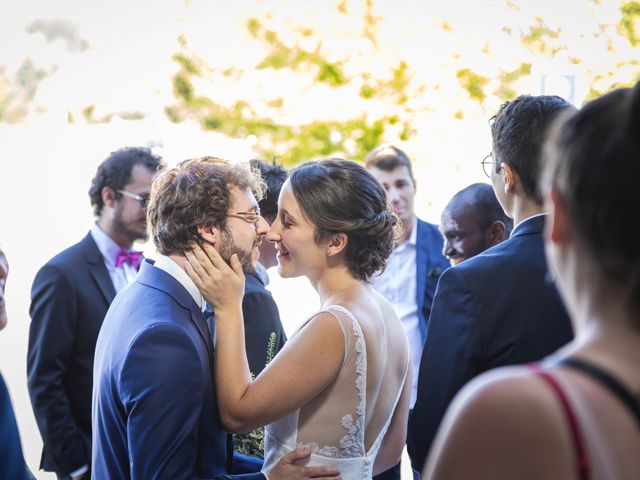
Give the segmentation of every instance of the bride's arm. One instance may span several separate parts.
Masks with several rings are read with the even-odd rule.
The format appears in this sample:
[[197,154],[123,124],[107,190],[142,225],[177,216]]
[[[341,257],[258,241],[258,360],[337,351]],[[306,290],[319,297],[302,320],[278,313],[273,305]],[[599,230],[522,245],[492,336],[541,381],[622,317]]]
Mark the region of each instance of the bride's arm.
[[216,313],[215,378],[220,419],[229,432],[247,431],[281,418],[307,403],[325,389],[337,376],[344,358],[344,334],[338,321],[332,314],[319,313],[296,335],[286,343],[284,347],[262,373],[252,383],[246,356],[243,319],[241,305],[244,281],[244,275],[238,258],[233,255],[230,268],[212,247],[204,245],[205,252],[197,248],[186,256],[190,261],[186,269]]

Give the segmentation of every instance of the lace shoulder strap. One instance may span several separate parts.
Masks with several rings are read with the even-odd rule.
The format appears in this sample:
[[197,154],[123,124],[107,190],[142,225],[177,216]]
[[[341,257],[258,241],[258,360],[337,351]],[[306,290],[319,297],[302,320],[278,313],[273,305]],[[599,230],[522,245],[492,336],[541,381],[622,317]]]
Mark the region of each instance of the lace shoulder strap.
[[[345,415],[342,420],[342,424],[349,432],[341,441],[341,445],[351,450],[353,454],[364,455],[366,399],[367,371],[367,357],[366,344],[362,329],[356,317],[347,309],[340,305],[331,305],[322,310],[333,315],[340,321],[340,319],[335,313],[336,311],[341,313],[350,320],[355,342],[351,342],[355,349],[356,355],[356,387],[358,391],[359,399],[356,411],[356,417],[355,422],[351,415]],[[347,356],[347,352],[345,352],[345,359]]]

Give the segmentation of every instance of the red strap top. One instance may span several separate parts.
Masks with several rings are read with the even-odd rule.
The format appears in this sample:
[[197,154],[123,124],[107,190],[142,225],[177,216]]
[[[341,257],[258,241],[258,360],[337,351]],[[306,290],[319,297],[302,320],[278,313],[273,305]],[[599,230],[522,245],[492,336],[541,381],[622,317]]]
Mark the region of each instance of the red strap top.
[[572,408],[567,395],[558,381],[547,371],[543,369],[537,364],[531,364],[530,367],[535,373],[538,376],[546,382],[551,388],[560,402],[562,409],[570,429],[571,436],[574,447],[578,477],[581,480],[588,480],[590,477],[590,464],[583,438],[576,416]]

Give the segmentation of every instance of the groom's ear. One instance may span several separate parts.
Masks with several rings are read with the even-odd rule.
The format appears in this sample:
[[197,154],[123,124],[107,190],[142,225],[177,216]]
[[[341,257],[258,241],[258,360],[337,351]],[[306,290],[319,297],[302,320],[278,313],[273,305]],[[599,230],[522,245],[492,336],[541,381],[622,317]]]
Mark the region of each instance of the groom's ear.
[[201,239],[215,247],[216,247],[219,240],[220,235],[220,231],[216,227],[210,226],[198,226],[197,229],[198,234]]

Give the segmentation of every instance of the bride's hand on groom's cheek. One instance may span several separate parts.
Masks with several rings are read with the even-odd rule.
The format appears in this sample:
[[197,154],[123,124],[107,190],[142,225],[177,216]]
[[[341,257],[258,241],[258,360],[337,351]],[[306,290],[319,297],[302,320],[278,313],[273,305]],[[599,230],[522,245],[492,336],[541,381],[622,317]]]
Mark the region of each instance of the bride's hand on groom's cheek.
[[193,245],[190,251],[185,252],[185,270],[209,304],[217,311],[227,308],[241,307],[242,299],[244,292],[244,275],[241,263],[235,253],[230,260],[230,265],[225,262],[215,248],[208,243]]

